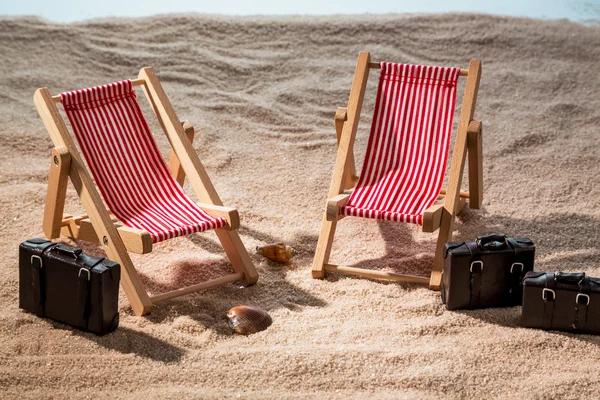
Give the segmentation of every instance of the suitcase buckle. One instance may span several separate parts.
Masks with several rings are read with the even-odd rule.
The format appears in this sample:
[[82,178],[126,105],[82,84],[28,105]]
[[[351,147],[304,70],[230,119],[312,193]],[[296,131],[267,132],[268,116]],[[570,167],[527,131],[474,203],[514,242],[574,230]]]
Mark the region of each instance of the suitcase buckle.
[[43,265],[42,258],[40,256],[36,255],[32,255],[30,259],[32,266],[34,265],[34,259],[40,260],[39,261],[39,266],[41,269]]
[[89,282],[90,278],[90,273],[89,269],[84,268],[80,268],[78,275],[78,278],[80,278],[82,270],[83,272],[84,270],[87,274],[87,279]]
[[470,272],[473,273],[473,267],[475,264],[479,264],[480,266],[480,273],[483,269],[483,261],[473,261],[470,265]]
[[545,302],[549,300],[548,299],[546,293],[551,293],[552,295],[552,299],[550,300],[554,301],[556,297],[555,291],[551,289],[547,288],[544,288],[542,292],[542,297]]
[[514,273],[513,270],[515,266],[519,266],[520,268],[520,273],[522,273],[524,269],[524,265],[525,264],[516,262],[511,265],[510,272],[511,274]]
[[586,294],[582,293],[578,293],[576,297],[576,303],[579,304],[583,304],[579,302],[580,297],[582,297],[586,299],[586,303],[585,304],[586,306],[589,305],[590,301],[590,296]]

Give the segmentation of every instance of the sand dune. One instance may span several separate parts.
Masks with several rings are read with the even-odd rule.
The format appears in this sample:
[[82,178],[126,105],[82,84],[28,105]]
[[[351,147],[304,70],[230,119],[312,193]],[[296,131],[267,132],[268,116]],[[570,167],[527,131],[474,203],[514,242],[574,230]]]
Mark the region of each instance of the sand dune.
[[[476,117],[484,122],[485,176],[484,210],[463,212],[454,236],[465,240],[494,230],[531,238],[537,245],[537,270],[582,271],[600,277],[600,95],[600,29],[563,21],[546,21],[461,14],[421,16],[250,17],[242,18],[173,15],[142,19],[117,19],[62,25],[31,18],[0,18],[0,214],[0,305],[0,389],[3,398],[77,397],[160,398],[366,398],[510,398],[593,398],[600,389],[600,338],[519,328],[520,308],[455,312],[445,311],[438,293],[419,287],[332,276],[323,281],[311,280],[309,272],[335,156],[334,109],[346,104],[358,51],[371,51],[375,60],[467,67],[469,59],[483,59],[483,72]],[[225,203],[239,208],[243,215],[241,234],[247,248],[282,239],[301,253],[285,267],[252,255],[261,276],[258,285],[242,290],[234,285],[161,304],[146,318],[135,317],[121,293],[121,326],[116,333],[100,338],[19,311],[17,244],[40,234],[51,143],[31,101],[35,88],[47,86],[53,93],[135,77],[139,68],[153,65],[180,117],[192,121],[199,133],[194,144]],[[435,239],[413,226],[345,218],[338,231],[332,258],[350,265],[428,275]],[[133,257],[149,289],[155,293],[212,278],[231,271],[211,232],[159,244],[152,255]],[[238,304],[255,304],[269,310],[275,323],[266,331],[247,337],[232,336],[225,322],[226,309]],[[376,82],[372,76],[357,145],[359,161],[364,153]],[[68,189],[68,212],[80,210],[74,190]],[[158,143],[166,152],[167,142],[152,119]],[[79,243],[89,253],[102,254],[95,246]]]

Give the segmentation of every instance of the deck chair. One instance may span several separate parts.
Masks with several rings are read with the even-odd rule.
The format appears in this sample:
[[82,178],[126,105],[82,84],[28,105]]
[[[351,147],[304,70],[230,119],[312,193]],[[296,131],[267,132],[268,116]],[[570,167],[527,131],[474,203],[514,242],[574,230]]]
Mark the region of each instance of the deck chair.
[[[201,290],[239,281],[245,286],[257,282],[258,275],[237,231],[240,219],[236,209],[224,207],[192,145],[194,133],[192,124],[180,122],[152,68],[142,68],[138,78],[52,96],[47,88],[38,89],[34,96],[34,102],[54,144],[52,155],[43,223],[44,234],[51,239],[64,235],[70,238],[100,243],[109,258],[121,264],[123,289],[136,315],[150,314],[153,304]],[[147,293],[127,251],[143,254],[151,252],[153,244],[176,237],[213,228],[236,273],[202,283],[153,296]],[[141,86],[172,147],[168,163],[164,161],[136,100],[135,86]],[[86,214],[78,217],[63,214],[67,183],[69,177],[79,196]],[[57,107],[57,103],[62,103],[82,153],[82,157]],[[189,179],[200,204],[191,200],[182,189],[185,176]]]
[[[428,284],[431,289],[438,290],[441,283],[444,243],[451,240],[455,216],[461,211],[468,199],[471,208],[478,209],[482,202],[482,123],[473,119],[482,63],[471,60],[468,70],[400,64],[371,62],[369,52],[360,52],[347,108],[338,108],[335,117],[338,146],[336,162],[312,269],[313,278],[324,278],[327,272],[336,272],[376,279]],[[430,278],[337,265],[329,262],[337,222],[347,216],[353,216],[421,225],[424,232],[439,231],[432,273]],[[371,69],[380,69],[380,77],[373,119],[366,153],[360,177],[356,175],[353,151],[368,76]],[[448,180],[448,189],[442,189],[448,155],[456,97],[456,85],[459,76],[467,76],[466,85]],[[469,166],[469,192],[460,192],[467,151]]]

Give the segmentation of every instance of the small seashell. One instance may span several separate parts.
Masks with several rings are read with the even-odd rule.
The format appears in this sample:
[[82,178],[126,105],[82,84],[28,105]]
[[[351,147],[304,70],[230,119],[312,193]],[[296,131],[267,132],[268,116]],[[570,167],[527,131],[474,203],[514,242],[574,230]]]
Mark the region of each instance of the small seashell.
[[229,326],[236,334],[247,335],[267,329],[272,323],[272,319],[268,313],[260,308],[253,306],[240,305],[230,309],[227,314]]
[[262,246],[257,246],[256,251],[260,254],[273,261],[281,263],[287,263],[293,256],[297,254],[297,251],[290,246],[286,245],[283,243],[274,244]]

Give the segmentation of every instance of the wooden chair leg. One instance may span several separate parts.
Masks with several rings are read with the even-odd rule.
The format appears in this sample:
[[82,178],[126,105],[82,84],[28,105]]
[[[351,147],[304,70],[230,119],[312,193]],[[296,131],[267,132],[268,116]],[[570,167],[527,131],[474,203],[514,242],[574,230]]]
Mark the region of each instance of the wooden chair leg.
[[469,65],[469,71],[467,79],[457,134],[455,141],[454,148],[448,181],[448,187],[444,202],[444,208],[442,213],[440,230],[437,243],[433,269],[430,280],[430,289],[435,290],[440,290],[444,261],[443,256],[444,244],[452,240],[454,221],[460,205],[460,191],[467,154],[468,134],[472,121],[480,79],[481,71],[481,65],[480,61],[472,60]]
[[71,157],[66,147],[55,147],[52,151],[52,156],[48,181],[48,187],[43,220],[43,229],[44,233],[48,239],[59,238],[61,229],[68,181],[71,162]]
[[[348,175],[354,167],[353,149],[365,92],[366,85],[368,80],[370,56],[369,52],[360,52],[358,58],[347,108],[338,110],[341,118],[336,118],[336,131],[339,131],[338,151],[331,185],[328,194],[328,199],[340,195],[348,185]],[[325,277],[325,264],[328,262],[334,237],[337,221],[327,221],[327,211],[325,211],[312,269],[312,277],[321,279]]]
[[454,227],[454,216],[449,213],[446,209],[443,209],[441,219],[441,224],[438,237],[434,259],[434,263],[430,279],[429,288],[432,290],[440,290],[444,263],[444,247],[445,243],[451,241]]
[[325,278],[325,264],[328,263],[331,251],[337,223],[337,221],[328,221],[326,214],[323,218],[322,226],[319,237],[312,268],[312,278],[321,279]]
[[249,255],[240,238],[237,230],[216,229],[215,232],[235,271],[244,274],[244,278],[241,282],[243,286],[249,286],[257,282],[258,278],[258,273]]
[[474,120],[470,122],[467,135],[469,181],[469,204],[470,208],[475,209],[481,208],[483,199],[483,161],[482,138],[482,122]]

